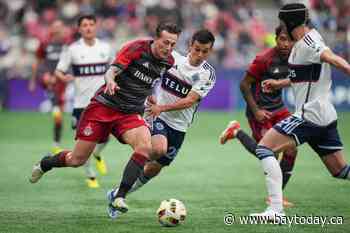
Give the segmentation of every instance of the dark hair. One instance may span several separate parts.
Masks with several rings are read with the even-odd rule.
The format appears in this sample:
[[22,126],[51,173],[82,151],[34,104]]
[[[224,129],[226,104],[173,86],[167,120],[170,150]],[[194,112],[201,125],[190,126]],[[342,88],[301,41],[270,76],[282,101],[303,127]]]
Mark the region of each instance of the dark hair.
[[162,22],[160,23],[159,23],[156,29],[156,37],[160,37],[162,31],[166,31],[170,33],[179,35],[181,33],[181,29],[174,23],[166,22]]
[[191,39],[191,45],[196,41],[197,41],[202,44],[204,44],[211,43],[211,47],[213,47],[215,41],[215,37],[214,37],[213,33],[206,29],[202,29],[197,31],[193,34],[193,35]]
[[79,27],[84,19],[91,20],[95,22],[97,21],[96,16],[91,14],[85,14],[87,15],[83,15],[79,16],[78,20],[77,21]]
[[277,38],[282,32],[287,33],[286,29],[283,25],[279,25],[279,26],[275,28],[275,34]]

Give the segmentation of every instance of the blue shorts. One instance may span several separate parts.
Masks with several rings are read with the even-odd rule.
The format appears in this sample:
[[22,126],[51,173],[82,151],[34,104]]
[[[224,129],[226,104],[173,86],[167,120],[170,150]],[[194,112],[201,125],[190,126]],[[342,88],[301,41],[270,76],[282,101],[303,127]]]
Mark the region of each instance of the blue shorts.
[[84,110],[84,108],[74,108],[72,114],[72,119],[71,126],[74,131],[76,129],[80,118]]
[[156,160],[158,163],[164,166],[169,166],[170,164],[175,158],[183,143],[185,136],[185,132],[182,132],[174,129],[169,126],[162,120],[158,118],[153,122],[153,128],[152,133],[151,131],[152,136],[157,135],[162,135],[166,137],[168,142],[167,154]]
[[313,150],[320,156],[324,156],[335,152],[343,149],[343,145],[340,139],[339,134],[337,128],[337,121],[335,121],[326,126],[320,126],[304,120],[300,118],[293,116],[289,116],[272,127],[279,132],[279,133],[293,137],[297,145],[297,146],[302,144],[306,142],[310,145]]

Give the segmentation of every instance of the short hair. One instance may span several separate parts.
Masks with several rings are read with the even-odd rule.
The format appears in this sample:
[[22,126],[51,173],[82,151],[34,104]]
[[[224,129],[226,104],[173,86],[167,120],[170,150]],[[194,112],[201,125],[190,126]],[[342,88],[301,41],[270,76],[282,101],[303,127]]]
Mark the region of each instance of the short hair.
[[278,25],[280,26],[276,27],[275,32],[276,37],[277,37],[283,32],[287,33],[287,32],[284,26],[282,25]]
[[206,29],[203,29],[196,31],[193,35],[191,39],[191,45],[196,41],[197,41],[202,44],[204,44],[211,43],[211,47],[213,47],[215,41],[215,37],[212,32]]
[[87,15],[83,15],[79,16],[78,20],[77,21],[78,26],[80,26],[83,20],[86,19],[94,21],[96,23],[97,21],[96,16],[92,14],[85,14]]
[[162,31],[166,31],[170,33],[179,35],[180,34],[182,30],[177,26],[177,24],[169,22],[162,22],[158,24],[156,30],[156,37],[160,37]]

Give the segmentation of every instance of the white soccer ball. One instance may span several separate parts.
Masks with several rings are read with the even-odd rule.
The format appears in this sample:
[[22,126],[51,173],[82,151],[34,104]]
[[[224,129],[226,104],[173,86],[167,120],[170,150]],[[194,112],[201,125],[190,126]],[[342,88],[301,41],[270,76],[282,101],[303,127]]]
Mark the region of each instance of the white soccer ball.
[[169,199],[161,202],[160,206],[157,211],[158,220],[159,222],[162,226],[171,227],[177,226],[183,223],[186,217],[186,209],[184,204],[180,201],[176,199]]

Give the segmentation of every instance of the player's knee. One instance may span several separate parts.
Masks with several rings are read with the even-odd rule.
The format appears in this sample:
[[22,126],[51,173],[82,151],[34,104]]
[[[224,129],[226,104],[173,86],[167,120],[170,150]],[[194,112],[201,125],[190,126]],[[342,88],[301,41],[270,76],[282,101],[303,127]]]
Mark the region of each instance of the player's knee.
[[152,153],[152,148],[151,144],[144,144],[137,146],[134,151],[135,151],[135,153],[141,154],[148,158],[150,158],[150,154]]
[[350,179],[350,164],[349,166],[348,164],[344,166],[341,170],[336,172],[332,172],[332,176],[335,178],[340,179]]
[[152,159],[156,160],[157,159],[165,155],[166,155],[167,151],[167,148],[164,148],[160,146],[158,147],[156,147],[152,148]]
[[157,176],[160,172],[162,168],[162,166],[160,164],[156,163],[149,163],[145,166],[144,170],[144,174],[148,177],[152,177]]

